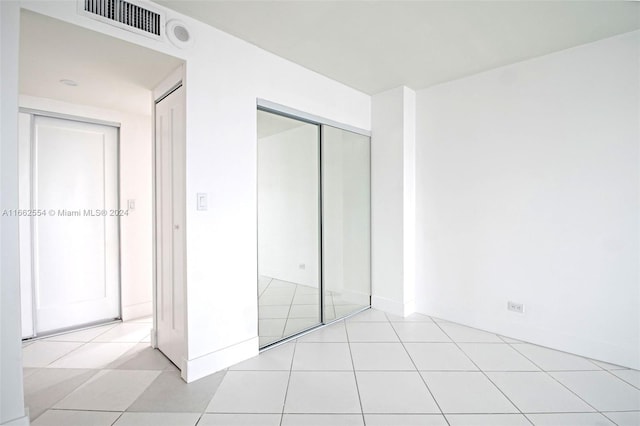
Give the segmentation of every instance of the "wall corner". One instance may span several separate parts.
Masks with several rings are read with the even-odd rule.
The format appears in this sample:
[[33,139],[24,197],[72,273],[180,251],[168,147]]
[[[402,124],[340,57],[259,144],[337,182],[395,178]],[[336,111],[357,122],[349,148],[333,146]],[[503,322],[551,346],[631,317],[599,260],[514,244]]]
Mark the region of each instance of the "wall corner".
[[415,310],[415,263],[416,243],[415,239],[416,143],[416,93],[412,89],[402,86],[372,96],[372,291],[372,307],[402,316],[406,316]]

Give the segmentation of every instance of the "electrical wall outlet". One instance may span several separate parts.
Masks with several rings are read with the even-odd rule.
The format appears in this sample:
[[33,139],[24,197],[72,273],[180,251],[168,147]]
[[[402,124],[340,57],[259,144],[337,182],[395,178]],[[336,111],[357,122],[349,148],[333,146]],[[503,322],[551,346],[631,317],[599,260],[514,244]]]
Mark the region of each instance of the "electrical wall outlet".
[[306,269],[306,265],[304,263],[300,263],[302,264],[299,264],[299,269],[304,270]]
[[510,301],[508,301],[507,308],[510,311],[516,312],[517,313],[524,314],[524,305],[522,304]]

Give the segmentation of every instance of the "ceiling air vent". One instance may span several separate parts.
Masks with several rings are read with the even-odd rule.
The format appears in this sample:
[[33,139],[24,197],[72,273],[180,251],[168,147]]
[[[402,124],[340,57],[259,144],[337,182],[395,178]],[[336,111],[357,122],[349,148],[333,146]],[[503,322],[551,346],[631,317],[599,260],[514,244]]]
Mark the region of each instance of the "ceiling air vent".
[[164,17],[159,13],[129,1],[119,0],[83,0],[83,11],[86,15],[104,22],[132,31],[156,38],[161,38],[161,31],[164,26]]

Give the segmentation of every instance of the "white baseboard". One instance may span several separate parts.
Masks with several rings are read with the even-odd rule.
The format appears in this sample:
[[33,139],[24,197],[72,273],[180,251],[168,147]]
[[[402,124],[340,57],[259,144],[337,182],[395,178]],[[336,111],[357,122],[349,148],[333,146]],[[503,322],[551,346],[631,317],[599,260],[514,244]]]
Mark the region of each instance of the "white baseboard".
[[158,347],[157,340],[157,329],[153,328],[151,328],[150,333],[150,346],[155,349],[159,348]]
[[366,293],[351,291],[343,289],[341,290],[335,290],[327,289],[330,291],[335,291],[339,296],[342,300],[356,305],[367,306],[370,302],[370,294]]
[[153,305],[151,301],[141,303],[122,307],[122,320],[126,321],[146,317],[153,316]]
[[415,312],[415,306],[414,301],[402,302],[385,298],[378,296],[372,296],[372,308],[380,310],[398,316],[405,317]]
[[0,424],[2,426],[29,426],[30,424],[30,420],[28,415],[15,419],[11,420],[7,422],[3,423]]
[[214,373],[257,355],[258,355],[259,341],[258,337],[255,337],[237,344],[185,362],[183,363],[182,376],[185,381],[189,383]]
[[556,329],[543,328],[534,323],[530,323],[510,321],[498,316],[489,316],[471,315],[461,312],[457,307],[438,304],[437,310],[431,310],[424,306],[417,306],[418,313],[452,322],[518,340],[588,358],[634,369],[640,368],[640,360],[637,356],[637,351],[633,348],[625,347],[604,341],[594,340],[587,337],[561,333]]

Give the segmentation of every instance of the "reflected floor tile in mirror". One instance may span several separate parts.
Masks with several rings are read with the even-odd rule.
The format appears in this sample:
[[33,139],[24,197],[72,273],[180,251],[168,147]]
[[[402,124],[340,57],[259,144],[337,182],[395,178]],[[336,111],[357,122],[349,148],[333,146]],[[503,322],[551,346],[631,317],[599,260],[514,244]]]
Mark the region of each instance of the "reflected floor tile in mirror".
[[[260,348],[320,324],[320,312],[319,308],[320,296],[318,288],[306,285],[289,282],[261,275],[258,280],[259,330]],[[344,317],[369,306],[367,300],[358,300],[359,303],[352,303],[342,294],[332,291],[325,291],[324,301],[325,323]]]

